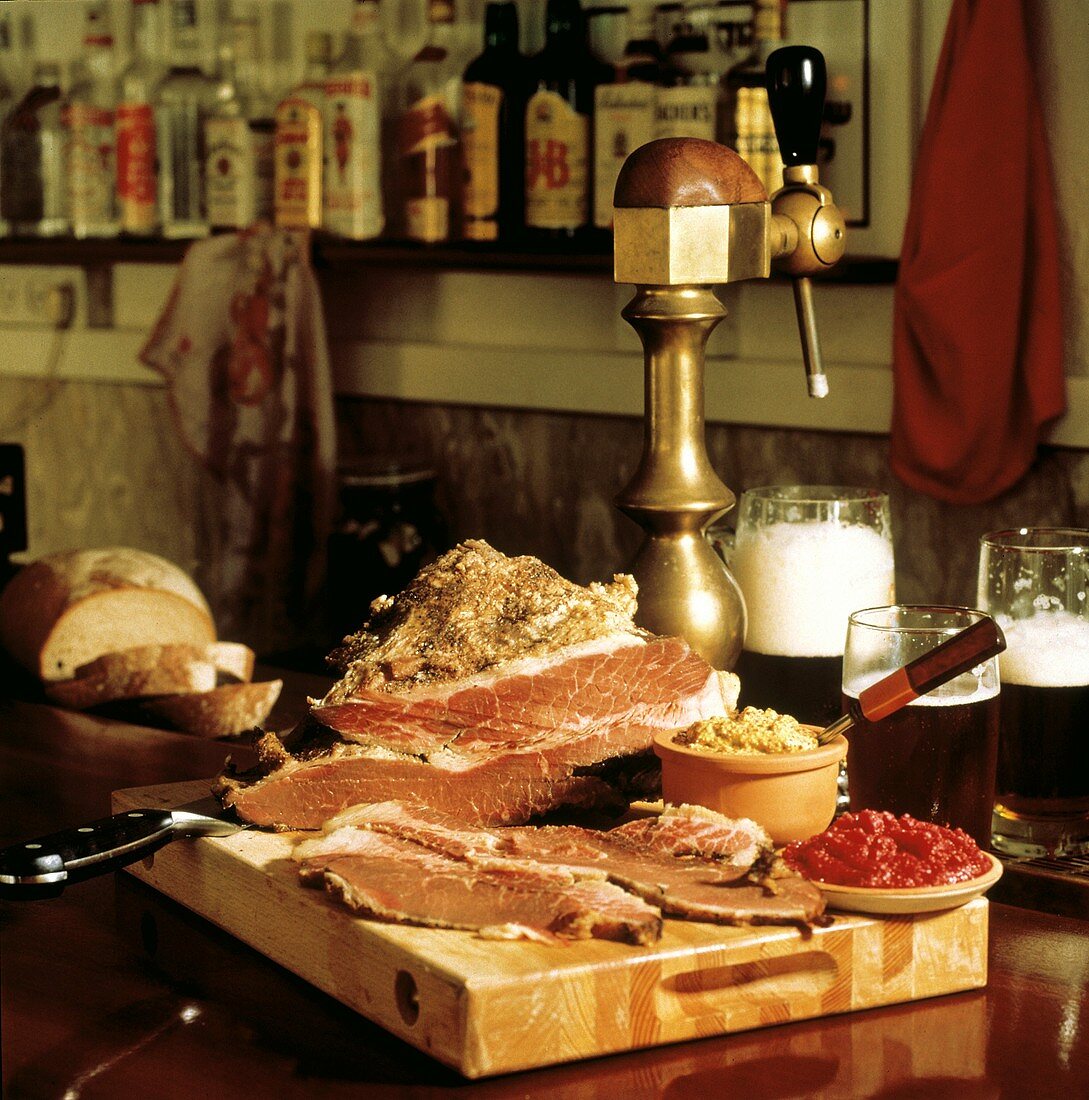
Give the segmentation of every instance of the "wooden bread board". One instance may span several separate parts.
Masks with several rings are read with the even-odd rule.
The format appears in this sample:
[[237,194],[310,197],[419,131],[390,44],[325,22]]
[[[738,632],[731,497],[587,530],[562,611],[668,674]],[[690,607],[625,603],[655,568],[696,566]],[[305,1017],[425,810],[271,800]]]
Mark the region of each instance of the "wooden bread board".
[[[356,917],[321,891],[300,886],[290,854],[297,835],[246,830],[227,837],[176,841],[127,871],[431,1056],[473,1078],[978,988],[987,982],[988,901],[981,897],[957,909],[911,917],[861,917],[836,914],[834,923],[807,936],[790,927],[735,928],[667,919],[661,942],[644,948],[600,941],[581,941],[565,946],[483,940],[470,933],[389,925]],[[113,808],[174,807],[207,795],[207,781],[116,791]]]

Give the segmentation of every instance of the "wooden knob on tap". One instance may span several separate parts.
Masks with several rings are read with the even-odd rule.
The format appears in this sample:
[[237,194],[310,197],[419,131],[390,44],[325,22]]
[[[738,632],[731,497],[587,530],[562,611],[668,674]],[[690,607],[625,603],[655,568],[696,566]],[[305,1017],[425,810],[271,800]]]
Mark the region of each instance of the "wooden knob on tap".
[[736,152],[716,142],[695,138],[662,138],[648,142],[634,151],[621,168],[614,193],[614,207],[623,209],[637,208],[702,207],[765,202],[768,197],[764,186],[754,171]]

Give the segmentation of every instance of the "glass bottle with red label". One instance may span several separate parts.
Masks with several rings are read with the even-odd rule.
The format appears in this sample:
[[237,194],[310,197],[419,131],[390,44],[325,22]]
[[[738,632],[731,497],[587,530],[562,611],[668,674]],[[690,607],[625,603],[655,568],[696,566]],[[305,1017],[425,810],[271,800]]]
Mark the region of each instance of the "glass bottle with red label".
[[115,116],[118,100],[118,87],[114,59],[114,40],[109,26],[107,9],[98,5],[87,8],[82,57],[76,61],[71,87],[61,111],[66,136],[65,157],[69,215],[73,235],[79,238],[115,236],[119,230],[116,195],[115,142]]
[[322,227],[345,238],[360,240],[378,237],[384,226],[381,180],[381,83],[389,68],[389,56],[382,38],[378,0],[354,0],[351,25],[343,51],[330,72],[325,88],[324,107],[324,165]]
[[586,43],[584,17],[578,0],[548,0],[546,15],[546,44],[531,62],[529,95],[525,117],[525,221],[530,234],[539,238],[567,239],[585,234],[591,222],[591,122],[596,84],[608,78],[608,69],[593,57]]
[[525,61],[519,51],[518,7],[511,1],[487,3],[485,15],[485,49],[465,70],[462,93],[462,136],[465,177],[463,204],[463,236],[470,240],[509,240],[520,232],[523,223],[524,184]]
[[275,116],[274,173],[274,208],[276,225],[287,228],[321,228],[322,222],[323,139],[322,118],[326,82],[331,62],[332,44],[330,35],[325,32],[311,32],[306,38],[306,64],[302,79],[277,106]]
[[116,188],[121,232],[128,235],[151,236],[157,232],[160,224],[157,190],[156,140],[153,102],[165,69],[159,57],[160,41],[159,0],[133,0],[133,58],[121,77],[120,101],[117,106],[115,129],[116,151]]
[[398,84],[399,109],[396,127],[396,166],[400,206],[397,229],[407,239],[433,244],[459,235],[462,171],[457,120],[460,112],[461,63],[454,50],[454,0],[429,0],[427,11],[428,30],[424,44],[411,61]]

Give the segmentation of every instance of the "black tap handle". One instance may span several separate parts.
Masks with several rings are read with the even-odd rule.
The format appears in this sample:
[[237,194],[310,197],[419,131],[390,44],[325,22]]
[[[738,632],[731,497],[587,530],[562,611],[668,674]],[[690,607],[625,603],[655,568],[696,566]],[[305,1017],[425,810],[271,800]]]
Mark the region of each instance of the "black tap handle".
[[787,166],[816,163],[825,98],[827,77],[824,58],[820,51],[811,46],[785,46],[771,53],[766,62],[766,78],[770,109],[783,162]]

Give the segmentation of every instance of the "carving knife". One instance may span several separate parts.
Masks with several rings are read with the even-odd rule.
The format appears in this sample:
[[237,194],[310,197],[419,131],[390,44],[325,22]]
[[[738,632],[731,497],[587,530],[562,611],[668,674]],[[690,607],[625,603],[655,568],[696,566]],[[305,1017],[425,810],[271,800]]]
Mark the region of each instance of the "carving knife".
[[174,809],[148,808],[129,809],[107,817],[31,840],[19,842],[0,850],[0,900],[29,900],[59,896],[66,885],[113,871],[146,857],[173,840],[184,838],[230,835],[249,826],[225,819],[219,802],[210,796]]

